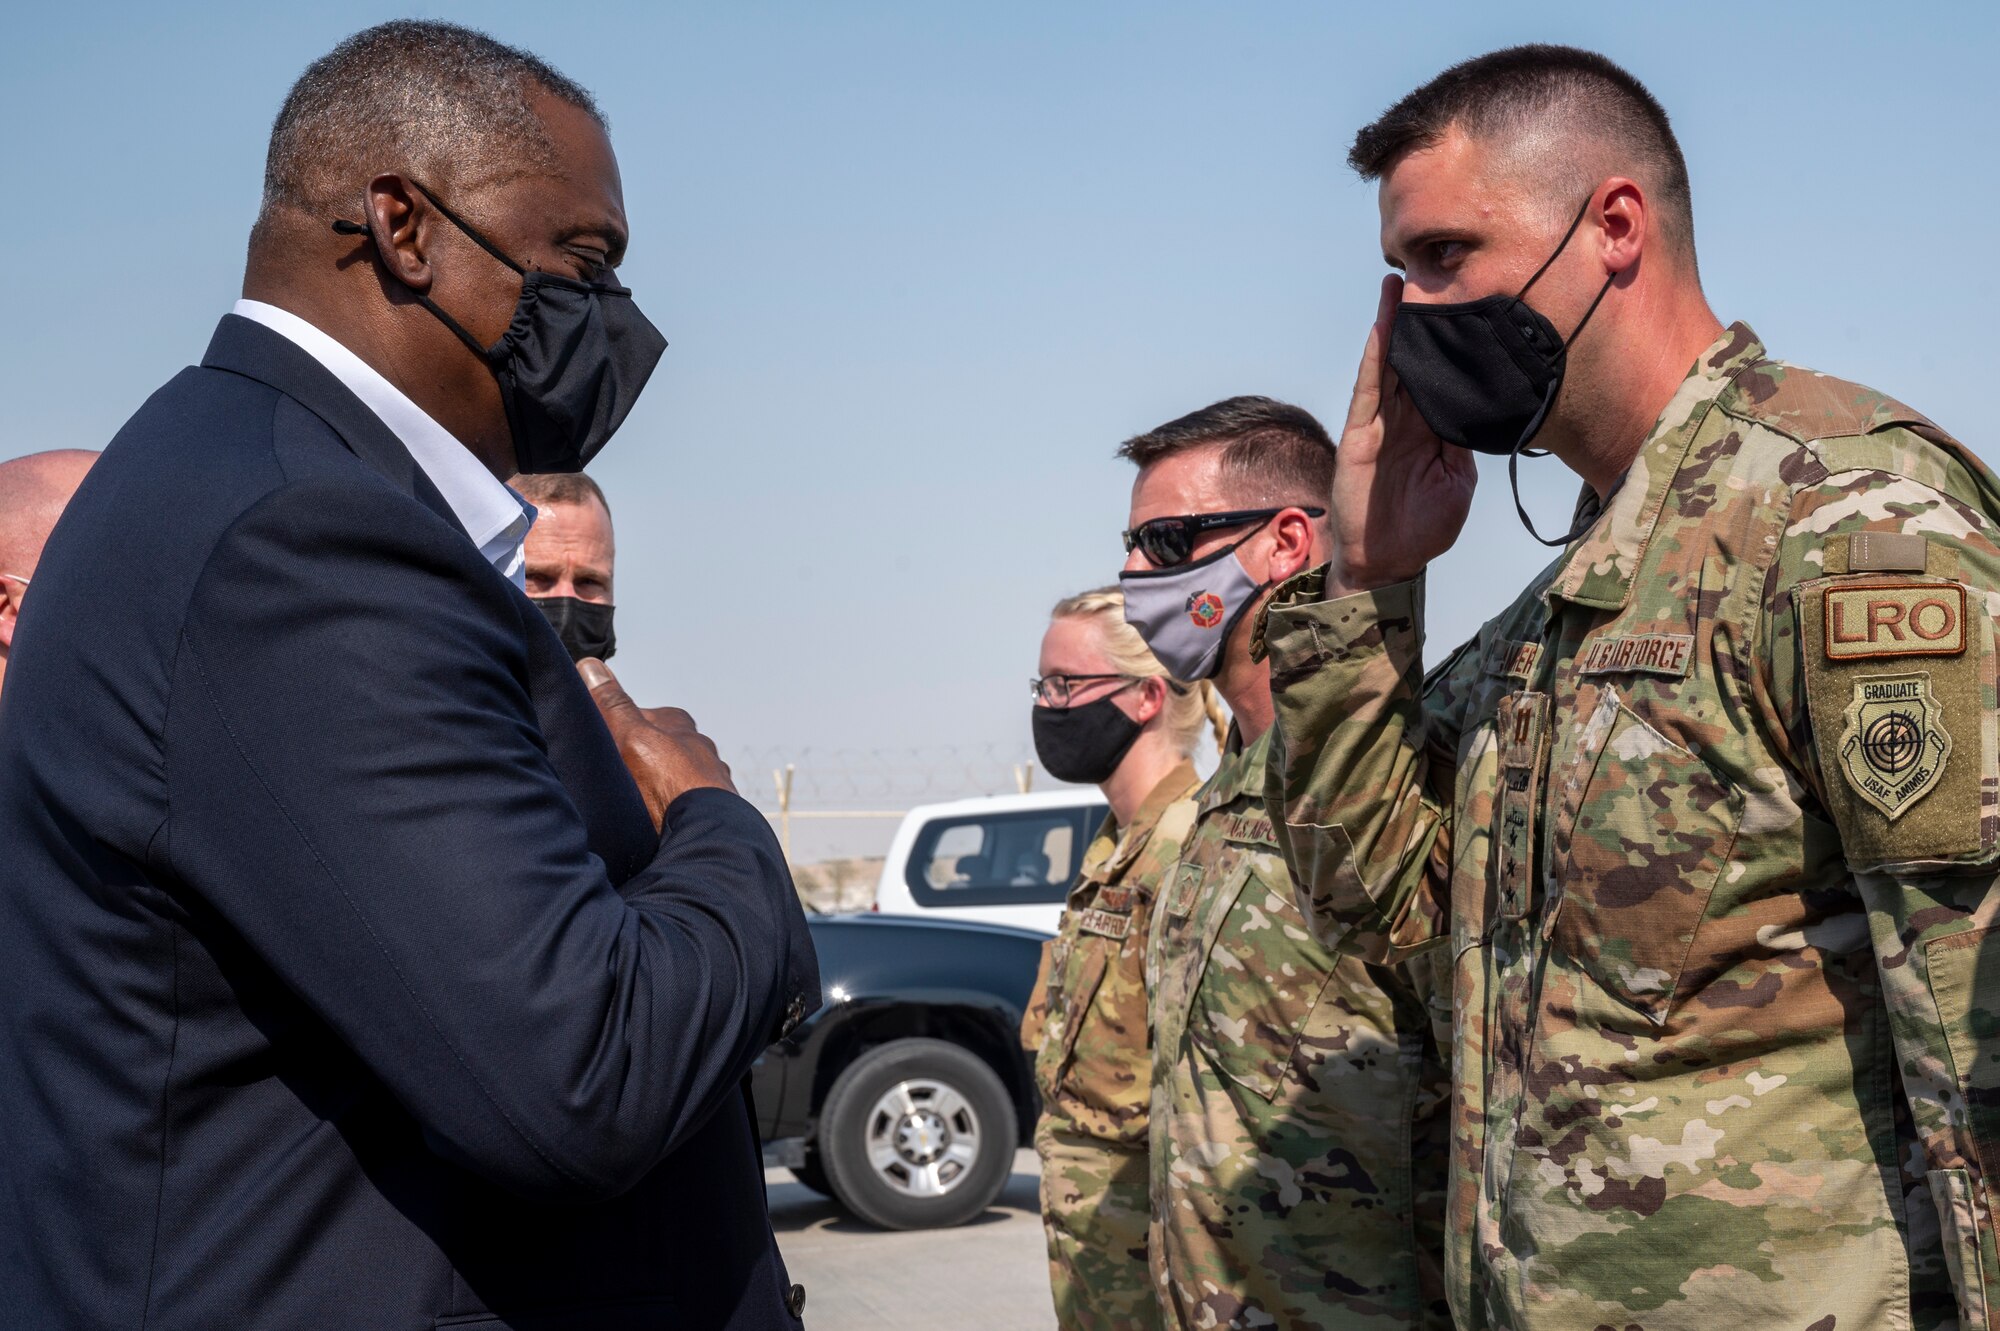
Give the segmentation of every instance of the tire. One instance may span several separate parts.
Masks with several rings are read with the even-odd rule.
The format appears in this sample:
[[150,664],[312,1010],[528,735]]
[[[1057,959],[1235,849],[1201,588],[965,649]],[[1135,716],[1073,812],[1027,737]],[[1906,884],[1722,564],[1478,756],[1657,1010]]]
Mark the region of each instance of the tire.
[[1007,1090],[986,1062],[958,1045],[931,1039],[903,1039],[869,1049],[842,1072],[830,1090],[820,1116],[815,1148],[836,1200],[861,1219],[882,1229],[901,1230],[957,1226],[986,1210],[1007,1182],[1017,1143],[1017,1119]]
[[817,1151],[808,1150],[803,1163],[789,1170],[794,1179],[809,1190],[823,1197],[833,1197],[833,1190]]

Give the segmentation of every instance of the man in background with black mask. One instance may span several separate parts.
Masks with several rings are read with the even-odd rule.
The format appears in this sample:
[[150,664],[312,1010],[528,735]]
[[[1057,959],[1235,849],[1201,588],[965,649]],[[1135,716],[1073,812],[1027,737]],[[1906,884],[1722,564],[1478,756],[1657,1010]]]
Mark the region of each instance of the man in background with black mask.
[[[2000,1091],[1991,1032],[2000,986],[1990,931],[2000,911],[1993,607],[2000,602],[2000,484],[1966,449],[1913,410],[1866,388],[1771,360],[1749,328],[1713,317],[1698,278],[1687,168],[1663,108],[1628,72],[1589,51],[1532,45],[1469,60],[1408,95],[1357,136],[1349,161],[1380,188],[1382,250],[1391,266],[1340,446],[1329,562],[1280,589],[1266,626],[1276,706],[1269,806],[1316,934],[1340,952],[1381,962],[1432,955],[1456,967],[1450,1290],[1458,1325],[1522,1328],[2000,1326],[1992,1170],[2000,1165]],[[1471,457],[1458,446],[1500,453],[1546,448],[1583,479],[1575,530],[1559,559],[1465,645],[1423,675],[1424,569],[1456,540],[1473,492]]]
[[1255,653],[1262,607],[1273,586],[1324,560],[1329,547],[1325,500],[1336,470],[1333,443],[1308,411],[1263,397],[1238,397],[1214,404],[1125,442],[1119,453],[1136,464],[1122,585],[1126,616],[1171,675],[1186,681],[1212,680],[1235,718],[1217,771],[1200,790],[1179,862],[1161,877],[1148,958],[1153,1032],[1153,1079],[1149,1142],[1153,1278],[1167,1327],[1305,1327],[1386,1331],[1447,1326],[1440,1266],[1446,1077],[1433,1033],[1431,959],[1397,967],[1338,957],[1309,934],[1262,801],[1271,715],[1269,667]]
[[595,660],[589,688],[521,584],[529,509],[502,483],[518,471],[576,471],[622,421],[665,344],[615,280],[628,235],[616,159],[590,94],[534,57],[448,23],[393,22],[356,34],[306,70],[277,114],[243,290],[203,359],[152,396],[112,442],[43,554],[10,667],[0,745],[0,1104],[0,1303],[10,1324],[43,1328],[371,1327],[796,1328],[801,1302],[772,1241],[744,1077],[757,1054],[820,998],[811,944],[776,840],[685,714],[638,709]]
[[525,591],[542,612],[575,662],[590,658],[607,661],[615,652],[614,607],[615,544],[612,518],[604,494],[596,482],[582,472],[517,475],[512,487],[537,510],[525,543]]

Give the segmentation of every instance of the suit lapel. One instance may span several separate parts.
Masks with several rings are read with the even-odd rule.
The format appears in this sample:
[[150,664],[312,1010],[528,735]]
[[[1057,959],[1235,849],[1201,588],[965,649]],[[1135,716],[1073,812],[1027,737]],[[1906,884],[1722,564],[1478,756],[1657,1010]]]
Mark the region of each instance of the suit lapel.
[[403,493],[415,498],[463,533],[462,524],[436,487],[394,433],[328,369],[293,341],[253,320],[232,314],[222,317],[201,364],[255,379],[291,397],[331,428],[354,453]]

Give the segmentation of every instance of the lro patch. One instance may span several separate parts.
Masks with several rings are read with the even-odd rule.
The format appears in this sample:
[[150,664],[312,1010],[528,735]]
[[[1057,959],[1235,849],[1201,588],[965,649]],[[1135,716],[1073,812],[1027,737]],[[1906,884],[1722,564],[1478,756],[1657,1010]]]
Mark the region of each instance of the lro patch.
[[1956,656],[1965,650],[1965,589],[1960,585],[1929,583],[1873,583],[1857,586],[1828,588],[1824,598],[1824,652],[1828,660],[1848,660],[1910,656]]
[[1943,709],[1932,692],[1929,672],[1857,677],[1852,681],[1852,697],[1844,713],[1845,725],[1839,741],[1840,764],[1856,793],[1893,821],[1938,785],[1951,753],[1952,739],[1943,722]]

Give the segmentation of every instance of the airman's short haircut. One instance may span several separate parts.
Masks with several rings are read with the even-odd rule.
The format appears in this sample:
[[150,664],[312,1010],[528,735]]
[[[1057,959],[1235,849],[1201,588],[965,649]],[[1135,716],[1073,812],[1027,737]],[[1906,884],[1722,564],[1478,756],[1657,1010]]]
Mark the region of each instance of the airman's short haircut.
[[355,211],[369,178],[386,171],[403,171],[435,189],[490,183],[556,165],[554,147],[532,103],[537,92],[582,109],[602,126],[604,117],[587,91],[535,56],[461,25],[431,20],[396,20],[355,33],[307,67],[287,95],[270,133],[259,231],[282,211],[302,211],[329,219]]
[[607,499],[598,484],[585,473],[524,473],[516,476],[511,483],[516,491],[531,504],[541,507],[557,504],[585,505],[594,502],[603,507],[608,516],[610,511]]
[[1143,470],[1164,457],[1197,448],[1220,446],[1220,470],[1234,502],[1246,506],[1324,504],[1330,491],[1335,461],[1335,444],[1319,421],[1305,409],[1263,396],[1238,396],[1211,404],[1123,442],[1117,453]]
[[1625,175],[1641,184],[1664,239],[1692,265],[1695,251],[1690,188],[1687,166],[1665,109],[1637,78],[1601,54],[1566,46],[1532,43],[1496,51],[1456,64],[1404,97],[1356,135],[1347,161],[1366,180],[1382,179],[1406,154],[1433,146],[1455,125],[1470,138],[1517,154],[1561,226],[1577,212],[1591,188],[1609,174]]

